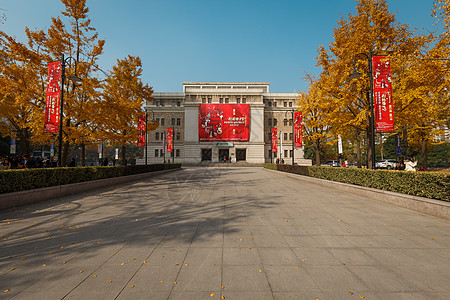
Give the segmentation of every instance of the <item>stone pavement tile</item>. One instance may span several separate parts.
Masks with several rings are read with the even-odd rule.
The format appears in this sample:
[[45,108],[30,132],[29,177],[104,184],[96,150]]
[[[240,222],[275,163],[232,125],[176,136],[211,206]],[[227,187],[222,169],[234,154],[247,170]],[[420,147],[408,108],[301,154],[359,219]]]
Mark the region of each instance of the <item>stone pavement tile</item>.
[[[16,299],[27,300],[58,300],[62,299],[65,295],[66,294],[62,295],[60,293],[56,293],[49,291],[46,291],[38,293],[33,293],[23,292],[19,294],[15,297]],[[13,296],[8,294],[2,294],[4,295],[0,295],[0,299],[7,299],[8,296]]]
[[450,267],[450,257],[449,253],[447,249],[441,250],[443,249],[402,249],[402,252],[406,255],[416,260],[419,264],[423,265],[434,266],[446,266]]
[[255,234],[253,237],[255,245],[255,247],[287,247],[289,246],[284,237],[277,234]]
[[90,293],[106,293],[104,294],[113,293],[118,294],[127,283],[137,270],[137,266],[132,266],[128,267],[124,266],[103,266],[96,270],[72,291],[70,294],[78,295],[82,298]]
[[[352,235],[350,236],[345,236],[346,240],[350,242],[354,247],[359,248],[383,248],[392,247],[392,244],[387,241],[384,236],[380,236],[360,235]],[[392,241],[392,237],[388,237],[390,241],[391,239]]]
[[271,291],[265,275],[263,272],[262,267],[254,266],[223,266],[223,270],[222,272],[223,276],[222,280],[222,284],[227,291],[250,292],[260,292]]
[[184,264],[188,264],[189,266],[210,265],[222,265],[222,248],[199,248],[191,247],[188,251],[187,255],[184,261]]
[[377,292],[398,292],[402,291],[409,292],[422,292],[422,290],[402,278],[395,273],[391,270],[385,267],[381,266],[348,266],[348,270],[358,277],[368,288],[368,291]]
[[442,248],[446,248],[450,247],[450,238],[443,237],[425,236],[421,236],[416,235],[412,236],[408,236],[404,237],[404,240],[409,244],[414,245],[414,247],[408,247],[411,248],[433,248],[437,249]]
[[292,248],[293,251],[298,259],[297,258],[297,263],[302,264],[320,266],[333,266],[342,265],[342,263],[334,256],[330,253],[333,248],[328,249],[324,248]]
[[75,290],[75,291],[66,296],[64,299],[75,300],[83,299],[84,300],[90,300],[109,299],[115,299],[118,293],[119,292],[112,292],[104,291],[102,292],[84,291]]
[[343,236],[338,236],[318,235],[314,235],[316,236],[312,236],[314,240],[316,240],[322,247],[333,248],[353,248],[354,246]]
[[195,235],[191,243],[190,247],[202,248],[203,247],[217,247],[221,248],[223,246],[224,242],[224,235],[220,232],[219,232],[212,235],[207,234],[209,235],[202,234],[200,233]]
[[[136,292],[157,291],[161,292],[170,291],[173,287],[177,276],[180,270],[181,266],[151,266],[146,264],[137,271],[127,284],[125,291],[130,292]],[[133,288],[129,287],[134,284]]]
[[132,246],[130,247],[124,247],[109,259],[104,265],[120,265],[123,263],[126,265],[139,265],[143,263],[143,261],[147,259],[153,251],[154,251],[155,247]]
[[317,241],[311,236],[284,236],[285,239],[287,243],[290,247],[298,248],[303,247],[308,248],[317,247],[322,247],[320,243]]
[[274,227],[278,233],[284,236],[288,235],[291,236],[304,236],[308,234],[305,232],[304,232],[306,229],[300,225],[296,225],[298,224],[294,225],[284,226],[274,226]]
[[377,261],[378,261],[378,264],[386,266],[403,266],[403,265],[407,266],[411,265],[415,266],[419,262],[414,258],[409,256],[404,253],[404,249],[390,249],[381,248],[377,249],[364,249],[364,252]]
[[306,234],[311,235],[330,236],[337,236],[338,234],[334,229],[329,226],[317,225],[307,225],[303,227],[306,232]]
[[225,233],[223,237],[223,247],[252,247],[252,248],[256,246],[254,237],[244,234],[227,234]]
[[182,266],[181,270],[179,274],[176,279],[177,283],[173,288],[173,290],[178,292],[185,291],[197,292],[201,291],[205,292],[219,290],[221,286],[221,267],[208,265],[209,266],[191,266]]
[[104,263],[114,256],[114,254],[119,252],[123,245],[119,244],[115,245],[103,245],[97,244],[90,247],[85,250],[74,257],[67,261],[68,264],[73,265],[100,265]]
[[293,251],[289,248],[283,248],[280,247],[276,248],[257,248],[257,252],[258,252],[261,259],[261,263],[265,266],[273,265],[278,266],[294,265],[298,265],[299,263],[296,256]]
[[348,249],[330,248],[329,251],[341,264],[348,265],[375,265],[380,264],[375,259],[371,257],[363,251],[359,249]]
[[165,299],[174,300],[203,300],[201,299],[207,300],[220,299],[221,295],[219,290],[213,290],[211,291],[205,291],[189,292],[185,291],[181,292],[177,291],[173,291],[170,295],[170,297]]
[[194,235],[193,231],[192,233],[170,233],[165,236],[158,246],[159,247],[189,247],[191,243],[194,236]]
[[248,292],[238,291],[240,292],[228,291],[224,290],[221,295],[223,295],[225,300],[273,300],[273,297],[271,292],[258,292],[256,291],[252,292]]
[[426,292],[443,293],[450,293],[450,267],[445,266],[443,267],[435,267],[421,266],[419,270],[416,265],[410,265],[406,266],[395,266],[389,267],[393,272],[399,276],[401,276],[404,280],[421,289]]
[[363,284],[361,280],[351,273],[346,267],[340,266],[304,266],[304,267],[319,287],[322,292],[329,291],[329,292],[344,291],[367,290],[367,286]]
[[251,265],[261,265],[260,259],[258,255],[258,251],[256,248],[242,247],[238,248],[236,247],[232,248],[223,248],[223,265],[236,265],[240,266]]
[[268,234],[273,235],[279,234],[278,229],[277,231],[277,226],[267,225],[249,225],[248,227],[253,235],[264,235]]
[[287,266],[265,266],[264,271],[267,277],[270,286],[272,291],[283,291],[287,292],[296,291],[320,291],[319,287],[316,284],[309,274],[301,267]]
[[249,215],[251,216],[247,216],[246,219],[248,225],[272,225],[268,219],[264,216],[255,216]]
[[149,265],[170,266],[177,264],[181,265],[184,259],[189,248],[185,247],[183,248],[179,247],[175,248],[163,247],[157,247],[150,256],[147,260]]
[[371,226],[364,225],[360,225],[359,223],[358,229],[365,234],[369,235],[390,236],[388,235],[398,236],[402,236],[413,235],[414,233],[406,229],[396,226],[391,226],[387,225],[389,221],[385,221],[384,223],[377,225],[369,225]]
[[148,291],[144,292],[137,292],[132,290],[134,289],[130,288],[130,289],[126,288],[125,290],[121,292],[119,296],[115,299],[120,300],[127,300],[131,299],[136,300],[149,300],[147,299],[156,300],[167,300],[169,297],[170,293],[169,291],[165,292]]
[[250,226],[244,225],[226,224],[225,224],[223,228],[223,232],[226,234],[232,234],[230,235],[237,234],[243,235],[247,236],[251,236],[252,235],[251,233]]
[[273,294],[273,299],[276,300],[316,300],[314,299],[324,300],[325,298],[323,293],[319,291],[315,292],[307,292],[303,291],[291,292],[282,291],[280,292],[274,291]]

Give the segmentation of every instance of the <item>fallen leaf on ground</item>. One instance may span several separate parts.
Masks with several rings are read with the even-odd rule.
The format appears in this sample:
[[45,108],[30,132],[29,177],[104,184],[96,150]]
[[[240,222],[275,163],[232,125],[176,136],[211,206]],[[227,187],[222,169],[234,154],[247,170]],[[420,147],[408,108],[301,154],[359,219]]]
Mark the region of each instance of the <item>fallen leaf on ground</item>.
[[211,297],[215,296],[215,293],[211,293],[210,295]]
[[2,292],[4,293],[8,293],[10,291],[9,287],[8,289],[6,289]]

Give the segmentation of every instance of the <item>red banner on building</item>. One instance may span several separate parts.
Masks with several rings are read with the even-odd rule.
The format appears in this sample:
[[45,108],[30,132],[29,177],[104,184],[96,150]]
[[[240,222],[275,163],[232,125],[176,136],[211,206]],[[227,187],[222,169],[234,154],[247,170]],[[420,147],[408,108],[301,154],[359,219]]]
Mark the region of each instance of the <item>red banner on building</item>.
[[248,104],[199,104],[199,141],[249,141],[250,109]]
[[138,141],[137,146],[140,147],[145,147],[146,131],[146,127],[145,120],[146,118],[145,114],[141,116],[139,116],[138,121],[138,128],[137,126],[138,134]]
[[167,152],[171,153],[172,151],[173,153],[173,128],[167,128]]
[[303,134],[302,125],[302,112],[294,112],[294,144],[296,148],[298,148],[302,147]]
[[272,145],[272,153],[274,153],[278,152],[278,144],[277,146],[278,141],[277,132],[277,128],[272,128],[272,133],[271,137]]
[[389,57],[384,56],[373,56],[373,87],[375,126],[375,131],[384,132],[394,131],[394,117],[393,108],[392,91],[391,70]]
[[45,113],[44,128],[44,133],[54,133],[59,132],[60,114],[60,108],[61,86],[61,62],[57,61],[48,64],[48,77],[46,97]]

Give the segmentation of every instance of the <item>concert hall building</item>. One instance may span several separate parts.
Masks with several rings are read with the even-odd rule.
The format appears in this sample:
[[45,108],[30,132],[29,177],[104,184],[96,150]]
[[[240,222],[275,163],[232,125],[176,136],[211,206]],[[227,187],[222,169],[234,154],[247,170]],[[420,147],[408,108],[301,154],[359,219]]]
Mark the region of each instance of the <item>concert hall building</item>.
[[[159,126],[156,130],[148,132],[147,155],[147,163],[176,162],[193,165],[211,162],[245,163],[257,164],[276,162],[277,158],[288,164],[292,164],[292,155],[295,164],[304,165],[311,165],[311,160],[303,158],[303,147],[292,148],[293,140],[292,116],[293,111],[297,111],[296,103],[297,93],[269,93],[269,83],[261,82],[183,82],[183,93],[154,93],[152,101],[147,102],[145,107],[149,122],[153,120],[159,122]],[[278,151],[273,154],[271,145],[272,133],[272,128],[277,128],[278,137]],[[173,152],[168,153],[166,137],[168,128],[173,128]],[[144,158],[137,161],[138,165],[145,163],[145,153]]]

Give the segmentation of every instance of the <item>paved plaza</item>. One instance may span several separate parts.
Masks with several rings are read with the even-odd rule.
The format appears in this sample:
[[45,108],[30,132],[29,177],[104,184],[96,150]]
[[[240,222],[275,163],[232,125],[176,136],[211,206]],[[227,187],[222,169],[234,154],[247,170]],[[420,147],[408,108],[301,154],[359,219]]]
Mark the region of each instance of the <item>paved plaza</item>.
[[192,167],[139,181],[0,212],[0,299],[263,299],[450,299],[450,221],[328,188],[280,173],[260,168],[196,168]]

